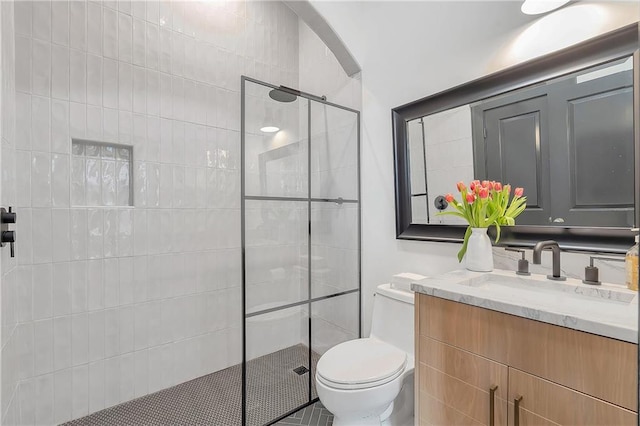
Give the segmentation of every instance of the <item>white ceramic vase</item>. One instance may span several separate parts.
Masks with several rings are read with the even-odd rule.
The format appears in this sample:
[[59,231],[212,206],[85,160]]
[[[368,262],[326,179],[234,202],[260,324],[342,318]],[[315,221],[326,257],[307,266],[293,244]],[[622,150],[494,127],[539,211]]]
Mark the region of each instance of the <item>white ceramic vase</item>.
[[489,237],[487,234],[487,228],[472,228],[472,233],[469,238],[465,257],[466,267],[468,270],[480,272],[489,272],[493,270],[493,262],[492,245]]

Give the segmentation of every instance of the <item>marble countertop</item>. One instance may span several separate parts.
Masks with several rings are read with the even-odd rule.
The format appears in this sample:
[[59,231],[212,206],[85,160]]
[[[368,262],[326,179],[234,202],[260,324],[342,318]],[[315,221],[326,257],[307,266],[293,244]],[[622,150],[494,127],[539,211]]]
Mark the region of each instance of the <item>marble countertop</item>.
[[638,293],[618,285],[606,284],[595,286],[584,284],[579,280],[569,278],[565,281],[552,281],[541,275],[534,274],[526,277],[518,276],[513,271],[495,270],[487,273],[458,270],[436,276],[414,281],[411,286],[414,291],[425,294],[467,304],[586,332],[638,344]]

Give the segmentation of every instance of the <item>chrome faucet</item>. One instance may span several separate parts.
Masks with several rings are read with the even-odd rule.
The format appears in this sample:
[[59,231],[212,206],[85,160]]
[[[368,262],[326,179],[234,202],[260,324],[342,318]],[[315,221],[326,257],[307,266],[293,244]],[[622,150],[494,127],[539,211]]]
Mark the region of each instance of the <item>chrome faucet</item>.
[[562,281],[566,280],[566,277],[560,275],[561,270],[560,265],[560,250],[559,246],[557,242],[552,240],[537,242],[533,249],[533,264],[541,264],[542,251],[545,249],[551,249],[553,254],[552,261],[552,275],[547,275],[547,278],[553,280]]

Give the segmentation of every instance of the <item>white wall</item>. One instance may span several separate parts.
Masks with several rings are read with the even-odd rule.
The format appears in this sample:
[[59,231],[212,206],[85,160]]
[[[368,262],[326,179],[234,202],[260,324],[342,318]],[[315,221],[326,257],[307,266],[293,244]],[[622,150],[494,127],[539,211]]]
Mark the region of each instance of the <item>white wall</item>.
[[[295,87],[298,82],[298,17],[281,2],[25,2],[16,3],[15,20],[17,110],[16,169],[3,165],[3,195],[11,196],[7,182],[18,185],[16,199],[2,198],[3,203],[18,206],[17,274],[2,277],[2,301],[13,299],[15,311],[3,308],[3,413],[20,407],[20,418],[12,417],[6,424],[57,424],[235,364],[241,361],[240,234],[240,74]],[[134,207],[87,207],[72,205],[71,137],[134,145]],[[11,264],[2,250],[3,269],[10,271]],[[17,397],[10,396],[19,379]]]
[[313,1],[314,5],[344,41],[362,67],[363,102],[362,115],[363,149],[362,155],[363,209],[363,276],[365,312],[365,325],[369,322],[373,288],[396,272],[408,271],[431,275],[459,267],[455,255],[459,247],[455,244],[431,243],[395,240],[393,160],[390,109],[402,104],[446,89],[528,59],[637,21],[640,13],[636,2],[583,2],[565,7],[560,13],[537,17],[526,16],[519,11],[520,2],[335,2]]
[[[0,114],[1,118],[0,127],[1,149],[0,206],[15,206],[16,195],[15,176],[15,66],[14,35],[14,5],[13,1],[0,2],[0,47],[1,51],[0,62]],[[17,418],[19,405],[15,403],[17,397],[18,372],[15,367],[19,356],[16,340],[18,325],[18,316],[15,305],[19,277],[16,259],[10,257],[9,245],[0,250],[0,281],[1,289],[0,296],[1,344],[0,359],[2,367],[0,371],[0,397],[1,401],[0,424],[12,423]]]
[[[348,78],[321,41],[281,2],[91,2],[81,1],[19,2],[14,15],[13,2],[2,2],[2,205],[18,206],[17,259],[8,259],[8,249],[2,250],[2,424],[55,424],[236,364],[241,361],[240,238],[240,108],[240,74],[328,96],[331,101],[359,108],[361,97],[359,78]],[[71,137],[134,145],[133,207],[73,205],[84,176],[71,176]],[[273,321],[249,327],[256,355],[304,342],[305,309],[296,307],[294,312],[275,313]],[[357,297],[353,295],[315,305],[313,314],[318,317],[315,345],[328,346],[355,335]],[[341,216],[316,213],[317,228],[343,238]],[[298,127],[296,114],[277,109],[259,111],[287,119],[291,128]],[[277,265],[292,269],[301,255],[297,252],[278,260]],[[276,302],[287,297],[269,285]],[[287,223],[283,221],[270,233],[286,232]],[[352,240],[343,249],[353,252]],[[344,281],[351,279],[333,270]],[[14,45],[19,53],[14,62]]]

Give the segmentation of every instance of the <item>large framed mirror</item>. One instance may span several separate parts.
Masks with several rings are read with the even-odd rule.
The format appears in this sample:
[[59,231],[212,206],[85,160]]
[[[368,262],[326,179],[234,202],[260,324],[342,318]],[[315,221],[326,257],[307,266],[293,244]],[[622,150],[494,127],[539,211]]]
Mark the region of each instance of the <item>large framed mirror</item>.
[[554,239],[565,249],[618,253],[626,251],[633,243],[632,228],[640,224],[640,125],[638,117],[640,109],[638,26],[631,25],[574,46],[393,109],[392,114],[394,135],[397,239],[461,241],[467,224],[455,217],[437,214],[448,207],[443,195],[456,192],[456,182],[476,179],[506,182],[524,189],[528,198],[526,211],[519,217],[516,226],[502,228],[501,245],[528,247],[543,239]]

